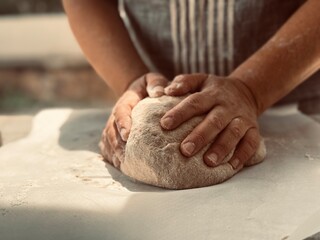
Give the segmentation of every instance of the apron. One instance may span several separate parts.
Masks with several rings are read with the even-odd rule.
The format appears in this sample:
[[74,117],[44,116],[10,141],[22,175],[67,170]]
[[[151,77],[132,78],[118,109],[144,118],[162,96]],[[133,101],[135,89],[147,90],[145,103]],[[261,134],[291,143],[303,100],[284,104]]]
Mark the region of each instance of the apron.
[[[193,73],[200,72],[213,74],[225,77],[263,45],[306,0],[184,0],[119,0],[119,6],[120,14],[129,32],[131,38],[141,57],[150,69],[163,74],[170,79],[181,73]],[[320,76],[316,74],[286,97],[283,101],[294,101],[307,98],[320,97]]]

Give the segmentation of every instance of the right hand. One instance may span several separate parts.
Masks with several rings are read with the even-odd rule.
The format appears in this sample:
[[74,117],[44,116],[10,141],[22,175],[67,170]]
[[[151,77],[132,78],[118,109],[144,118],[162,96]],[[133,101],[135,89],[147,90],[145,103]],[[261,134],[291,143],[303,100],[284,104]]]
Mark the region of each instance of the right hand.
[[138,103],[140,101],[146,97],[161,97],[164,93],[164,89],[168,84],[168,80],[162,75],[158,73],[147,73],[136,80],[132,82],[116,103],[114,107],[103,131],[101,140],[99,145],[103,156],[110,163],[117,168],[120,168],[120,165],[124,158],[124,148],[130,132],[132,122],[131,115],[132,110]]

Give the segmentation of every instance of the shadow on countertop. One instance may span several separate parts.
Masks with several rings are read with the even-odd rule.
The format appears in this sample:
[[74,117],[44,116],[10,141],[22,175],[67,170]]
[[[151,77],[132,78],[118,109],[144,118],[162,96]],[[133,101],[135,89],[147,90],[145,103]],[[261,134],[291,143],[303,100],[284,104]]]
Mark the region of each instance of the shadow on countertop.
[[[65,122],[60,129],[60,134],[58,144],[65,149],[71,151],[89,151],[100,155],[99,143],[101,136],[102,130],[104,129],[106,122],[109,117],[111,109],[84,109],[80,110],[73,110],[68,118]],[[131,180],[117,169],[112,166],[107,162],[105,160],[105,166],[109,173],[115,181],[119,182],[122,186],[133,192],[162,192],[167,190],[141,183]]]
[[100,154],[99,146],[98,146],[100,139],[102,131],[110,114],[108,110],[100,109],[85,109],[83,110],[73,110],[66,122],[61,126],[60,131],[59,141],[58,142],[60,146],[68,150],[72,151],[81,150],[85,150]]

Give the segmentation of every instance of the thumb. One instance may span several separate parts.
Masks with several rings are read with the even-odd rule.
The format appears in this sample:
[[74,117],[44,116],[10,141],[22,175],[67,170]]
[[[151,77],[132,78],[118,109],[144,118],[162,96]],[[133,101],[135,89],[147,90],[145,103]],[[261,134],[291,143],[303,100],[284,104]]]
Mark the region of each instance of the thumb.
[[176,76],[168,87],[165,88],[165,94],[169,95],[170,96],[180,96],[184,95],[188,93],[193,93],[197,91],[208,77],[208,75],[206,74],[196,73],[198,74],[184,74]]
[[147,88],[146,89],[149,96],[153,98],[162,96],[163,94],[164,96],[164,89],[168,84],[169,81],[168,81],[166,77],[159,73],[150,73],[148,74],[147,74],[145,79],[146,79]]

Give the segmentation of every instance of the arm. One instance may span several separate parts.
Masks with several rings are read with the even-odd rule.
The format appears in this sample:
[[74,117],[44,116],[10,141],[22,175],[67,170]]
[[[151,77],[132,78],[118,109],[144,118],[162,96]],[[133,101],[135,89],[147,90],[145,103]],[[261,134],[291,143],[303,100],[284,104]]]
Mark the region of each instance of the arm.
[[169,130],[176,128],[182,123],[197,115],[206,114],[206,118],[183,140],[180,147],[182,154],[188,157],[192,156],[213,140],[213,143],[204,155],[204,160],[209,167],[217,166],[232,149],[236,148],[230,163],[235,169],[242,168],[246,161],[250,159],[258,148],[260,135],[258,129],[257,116],[303,81],[320,67],[320,0],[309,0],[299,9],[265,45],[241,65],[228,77],[220,77],[204,74],[194,74],[177,76],[165,90],[165,94],[176,96],[193,93],[172,109],[165,114],[161,121],[162,127]]
[[148,69],[139,56],[120,17],[116,0],[63,0],[64,7],[68,17],[70,25],[76,38],[88,60],[96,71],[102,78],[113,90],[120,97],[114,107],[102,135],[100,146],[103,156],[111,163],[118,168],[123,158],[123,149],[131,128],[131,112],[134,107],[139,101],[148,96],[155,97],[162,96],[164,87],[167,85],[167,79],[159,73],[148,73]]
[[248,86],[255,98],[259,114],[269,107],[292,90],[320,68],[320,0],[309,0],[293,15],[271,39],[259,50],[233,72],[230,76],[237,78]]
[[102,78],[113,90],[117,95],[121,95],[135,79],[136,79],[149,71],[139,56],[131,41],[124,25],[119,15],[116,0],[63,0],[63,4],[68,17],[71,28],[77,40],[85,55],[95,70]]

